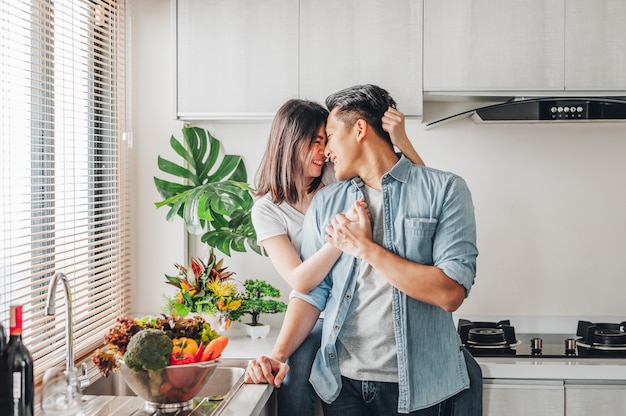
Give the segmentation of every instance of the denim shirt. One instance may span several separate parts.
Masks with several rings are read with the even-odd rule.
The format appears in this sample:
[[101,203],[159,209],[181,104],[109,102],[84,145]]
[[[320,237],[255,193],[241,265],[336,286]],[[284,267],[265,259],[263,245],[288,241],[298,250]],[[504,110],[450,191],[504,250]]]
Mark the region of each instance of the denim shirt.
[[[464,286],[467,296],[474,282],[477,254],[474,209],[469,190],[463,178],[450,173],[415,165],[403,156],[398,162],[381,180],[383,199],[384,247],[402,257],[417,263],[437,266],[448,276]],[[429,407],[469,387],[469,380],[460,341],[456,331],[451,313],[441,308],[413,299],[394,287],[392,293],[392,316],[384,318],[393,321],[397,352],[399,388],[398,412],[406,413]],[[329,273],[319,285],[307,294],[292,292],[291,296],[301,298],[325,313],[321,344],[311,371],[310,381],[321,399],[329,404],[336,399],[341,389],[341,377],[337,357],[336,340],[344,322],[355,290],[360,260],[343,253]],[[349,181],[342,181],[322,188],[315,196],[304,219],[301,254],[304,260],[324,246],[325,228],[336,214],[346,212],[362,194],[363,183],[359,177]]]

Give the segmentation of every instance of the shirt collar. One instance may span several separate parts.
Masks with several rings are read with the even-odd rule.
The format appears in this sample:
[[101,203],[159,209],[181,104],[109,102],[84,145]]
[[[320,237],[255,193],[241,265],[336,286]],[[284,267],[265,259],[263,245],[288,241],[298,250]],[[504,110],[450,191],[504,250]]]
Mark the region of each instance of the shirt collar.
[[[410,171],[410,168],[412,164],[404,155],[400,155],[399,161],[393,166],[391,170],[384,175],[383,176],[389,175],[398,181],[406,183],[408,179]],[[361,178],[357,176],[350,181],[352,184],[352,190],[355,191],[365,185]]]

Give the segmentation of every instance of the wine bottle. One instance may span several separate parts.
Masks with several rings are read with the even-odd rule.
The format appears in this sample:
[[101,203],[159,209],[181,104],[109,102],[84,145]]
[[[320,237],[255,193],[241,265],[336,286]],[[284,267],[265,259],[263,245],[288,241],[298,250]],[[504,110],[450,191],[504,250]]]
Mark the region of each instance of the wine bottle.
[[34,416],[34,384],[33,363],[32,356],[22,341],[22,305],[18,306],[12,305],[10,311],[10,336],[6,351],[8,366],[12,382],[12,407],[11,412],[7,415],[14,416]]
[[6,349],[6,335],[3,324],[0,321],[0,415],[6,415],[11,414],[13,410],[12,395],[12,375],[9,370],[8,361],[8,357]]

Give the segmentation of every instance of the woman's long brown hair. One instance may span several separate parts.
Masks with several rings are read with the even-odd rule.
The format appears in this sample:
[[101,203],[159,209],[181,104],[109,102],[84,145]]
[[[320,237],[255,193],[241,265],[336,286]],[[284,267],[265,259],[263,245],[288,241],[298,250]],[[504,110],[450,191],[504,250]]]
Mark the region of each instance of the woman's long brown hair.
[[270,193],[272,199],[276,204],[286,201],[290,204],[295,204],[300,200],[299,189],[307,189],[307,192],[311,192],[318,188],[322,178],[318,177],[310,184],[304,184],[304,168],[302,155],[309,151],[313,142],[316,138],[320,128],[326,124],[328,112],[324,107],[317,103],[307,100],[293,99],[286,102],[278,111],[272,124],[266,149],[257,174],[257,197]]

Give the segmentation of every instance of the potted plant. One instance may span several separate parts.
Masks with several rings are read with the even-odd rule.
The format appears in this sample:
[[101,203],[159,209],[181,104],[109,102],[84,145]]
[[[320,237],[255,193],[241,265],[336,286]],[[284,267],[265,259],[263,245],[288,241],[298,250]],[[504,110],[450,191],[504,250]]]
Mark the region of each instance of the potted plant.
[[172,135],[169,142],[173,149],[183,160],[183,164],[175,163],[158,156],[158,166],[160,170],[183,180],[183,184],[154,177],[154,183],[163,200],[155,204],[157,208],[165,206],[170,207],[166,217],[169,222],[179,215],[184,220],[191,234],[202,234],[201,241],[229,256],[231,251],[245,252],[248,248],[259,254],[265,254],[256,239],[256,233],[252,224],[250,212],[254,202],[252,193],[253,189],[247,182],[247,172],[242,157],[237,155],[221,155],[220,149],[221,143],[206,130],[198,127],[184,126],[182,130],[184,139],[182,143]]
[[174,276],[165,275],[166,283],[177,288],[178,292],[172,297],[165,297],[166,303],[163,311],[183,318],[189,314],[198,314],[208,321],[214,329],[221,333],[225,332],[230,326],[233,314],[237,318],[241,315],[236,313],[242,305],[244,299],[237,281],[232,278],[233,272],[226,271],[227,267],[223,267],[223,259],[217,259],[212,249],[206,262],[194,257],[189,268],[179,264],[175,265],[178,270],[178,275]]
[[243,297],[243,301],[241,306],[236,312],[238,320],[241,320],[241,316],[247,314],[251,315],[251,321],[245,323],[244,328],[247,334],[253,338],[261,338],[266,336],[270,330],[270,326],[260,322],[260,318],[261,314],[270,313],[281,313],[286,311],[287,305],[283,302],[276,299],[280,298],[280,291],[266,281],[258,279],[246,279],[243,285],[245,290]]

